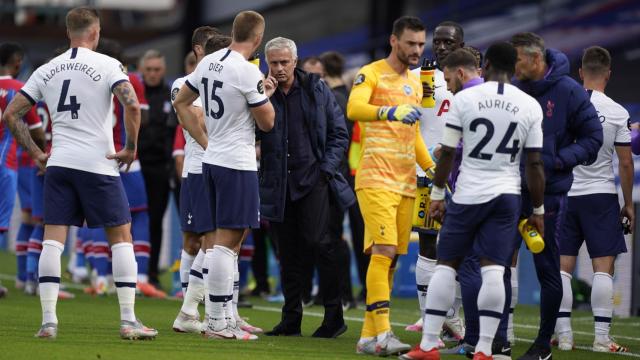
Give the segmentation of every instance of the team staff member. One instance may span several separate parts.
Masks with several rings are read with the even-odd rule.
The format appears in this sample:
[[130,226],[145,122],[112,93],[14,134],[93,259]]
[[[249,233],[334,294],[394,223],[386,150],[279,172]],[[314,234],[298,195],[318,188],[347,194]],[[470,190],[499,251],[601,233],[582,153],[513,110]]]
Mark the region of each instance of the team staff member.
[[171,108],[170,95],[170,88],[165,82],[166,66],[164,56],[156,50],[148,50],[143,56],[141,62],[141,69],[145,93],[149,106],[149,112],[148,121],[142,121],[140,129],[140,141],[138,153],[148,195],[149,223],[149,237],[151,245],[151,251],[149,261],[149,282],[159,288],[158,273],[158,264],[162,238],[162,221],[167,205],[171,189],[170,182],[174,177],[172,169],[172,146],[177,120]]
[[356,76],[347,107],[348,118],[362,124],[362,156],[357,170],[355,187],[365,224],[365,252],[372,254],[367,274],[367,308],[360,340],[357,345],[357,352],[374,355],[388,355],[408,351],[410,346],[401,342],[391,331],[389,319],[389,303],[393,274],[397,256],[407,252],[416,187],[415,160],[425,171],[434,165],[421,137],[419,126],[414,126],[421,114],[417,107],[422,97],[422,88],[419,77],[409,71],[409,65],[417,65],[423,52],[426,39],[426,30],[421,20],[415,17],[404,16],[394,22],[390,43],[392,50],[388,57],[364,66]]
[[[340,164],[346,153],[348,138],[343,112],[338,105],[329,87],[315,74],[296,69],[297,47],[292,40],[279,37],[269,41],[264,48],[270,72],[279,86],[270,98],[276,113],[274,128],[269,132],[258,131],[258,137],[261,143],[261,172],[260,179],[261,217],[270,221],[278,246],[283,292],[285,299],[281,322],[266,335],[284,335],[299,334],[302,317],[302,293],[306,279],[303,275],[306,262],[314,262],[318,268],[325,315],[322,325],[313,333],[313,337],[334,338],[345,332],[347,327],[344,323],[340,293],[337,251],[339,239],[328,234],[329,209],[330,195],[338,183],[350,191],[334,193],[345,202],[355,202],[354,196],[340,172]],[[304,254],[312,254],[314,259],[305,258]]]
[[[520,33],[513,36],[511,41],[518,53],[515,75],[517,80],[513,84],[538,100],[544,113],[543,125],[544,141],[542,156],[544,163],[546,179],[544,204],[545,208],[545,247],[543,251],[533,255],[537,274],[541,286],[540,325],[538,335],[533,344],[520,360],[534,360],[551,358],[550,340],[553,333],[562,297],[562,285],[560,271],[560,258],[556,230],[564,227],[567,207],[567,194],[571,187],[573,180],[572,170],[577,165],[587,165],[593,163],[603,142],[603,131],[596,112],[585,89],[569,76],[569,63],[565,54],[553,49],[545,49],[544,39],[533,33]],[[529,216],[531,212],[530,199],[523,180],[523,216]]]

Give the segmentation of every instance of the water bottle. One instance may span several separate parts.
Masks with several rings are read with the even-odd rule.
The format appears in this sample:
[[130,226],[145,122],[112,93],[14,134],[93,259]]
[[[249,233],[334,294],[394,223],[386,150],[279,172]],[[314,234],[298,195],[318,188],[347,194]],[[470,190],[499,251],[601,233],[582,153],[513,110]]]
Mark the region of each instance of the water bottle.
[[545,246],[544,241],[542,237],[535,228],[527,223],[527,219],[521,219],[518,226],[518,229],[528,248],[531,252],[535,254],[539,253],[543,250]]
[[[429,87],[433,89],[435,81],[435,64],[430,60],[425,58],[423,61],[420,72],[420,79],[421,83],[425,84]],[[435,107],[435,91],[431,96],[427,96],[424,94],[420,105],[424,108],[431,108]]]

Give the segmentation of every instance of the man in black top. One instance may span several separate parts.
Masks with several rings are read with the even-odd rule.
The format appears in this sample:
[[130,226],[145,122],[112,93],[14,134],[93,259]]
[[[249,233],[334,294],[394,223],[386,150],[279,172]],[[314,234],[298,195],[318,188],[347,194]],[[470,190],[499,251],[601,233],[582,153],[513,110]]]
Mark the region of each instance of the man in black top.
[[149,104],[149,111],[148,122],[141,123],[139,139],[138,153],[148,195],[149,219],[151,250],[149,268],[149,282],[158,287],[158,264],[162,238],[162,221],[167,205],[172,181],[174,177],[172,155],[173,138],[177,124],[177,120],[172,110],[170,99],[170,88],[165,82],[166,66],[164,56],[156,50],[148,50],[142,58],[140,63],[145,89],[145,94]]
[[282,286],[285,299],[281,321],[266,336],[299,335],[301,330],[302,312],[301,297],[305,279],[303,272],[306,264],[315,261],[319,270],[320,284],[325,312],[323,324],[314,332],[313,337],[335,338],[346,331],[338,286],[339,272],[335,251],[337,247],[333,237],[327,235],[330,194],[334,194],[334,200],[345,208],[355,201],[354,195],[340,171],[340,163],[345,155],[348,139],[343,112],[337,104],[331,91],[317,74],[310,74],[295,68],[297,60],[297,50],[294,42],[284,38],[276,38],[266,43],[265,52],[270,71],[269,81],[277,81],[278,87],[271,99],[276,115],[274,127],[269,133],[258,132],[261,149],[260,181],[261,217],[270,221],[278,249],[281,271]]

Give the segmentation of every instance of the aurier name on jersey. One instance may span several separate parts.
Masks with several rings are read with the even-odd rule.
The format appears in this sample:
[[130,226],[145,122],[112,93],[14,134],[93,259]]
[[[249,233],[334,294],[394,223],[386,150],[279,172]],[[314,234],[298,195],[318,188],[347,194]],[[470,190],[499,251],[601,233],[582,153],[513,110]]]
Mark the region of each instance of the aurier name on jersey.
[[52,120],[52,142],[51,155],[46,166],[57,166],[112,176],[119,176],[118,166],[116,160],[107,160],[106,155],[115,153],[112,125],[113,121],[113,100],[112,90],[116,85],[129,79],[125,69],[119,61],[86,48],[72,48],[38,68],[31,76],[21,91],[33,104],[43,99],[47,106]]
[[[183,169],[181,176],[186,178],[188,173],[201,174],[202,172],[202,161],[205,151],[189,133],[186,129],[182,129],[185,140],[185,149],[184,147],[185,157]],[[185,76],[175,80],[172,85],[171,90],[171,102],[174,102],[178,92],[185,83],[187,76]],[[202,109],[202,103],[199,97],[191,105]]]
[[596,161],[588,166],[579,165],[574,168],[573,173],[574,178],[572,186],[569,192],[569,196],[577,196],[593,194],[617,194],[614,175],[613,166],[613,154],[616,146],[630,146],[631,140],[631,133],[629,127],[629,121],[630,117],[628,111],[603,93],[596,90],[592,91],[590,99],[596,110],[603,128],[603,144],[600,149]]
[[[464,90],[455,95],[452,106],[447,116],[445,126],[460,132],[463,140],[463,157],[453,201],[459,204],[479,204],[487,202],[502,194],[520,194],[521,190],[520,160],[522,149],[541,151],[543,144],[542,123],[543,113],[537,101],[513,85],[491,81]],[[460,140],[445,136],[442,145],[455,148]]]
[[264,92],[263,76],[255,65],[251,64],[238,52],[225,48],[208,55],[200,61],[194,72],[187,76],[185,84],[195,92],[199,93],[205,115],[205,123],[208,135],[208,145],[202,162],[232,169],[248,171],[257,171],[255,145],[255,122],[248,108],[263,105],[269,100]]

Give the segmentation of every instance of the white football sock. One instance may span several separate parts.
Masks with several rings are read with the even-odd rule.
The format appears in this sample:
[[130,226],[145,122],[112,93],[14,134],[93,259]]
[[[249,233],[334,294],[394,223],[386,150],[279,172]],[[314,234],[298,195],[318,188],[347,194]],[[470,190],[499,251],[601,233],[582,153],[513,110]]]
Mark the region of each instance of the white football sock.
[[189,278],[190,270],[194,261],[196,256],[190,255],[183,249],[181,253],[180,268],[180,276],[181,286],[184,294],[186,294],[188,283],[189,285]]
[[58,323],[56,312],[56,308],[59,290],[61,273],[61,255],[64,249],[64,245],[58,241],[52,240],[44,240],[42,243],[42,251],[40,255],[38,268],[40,301],[43,315],[42,324],[49,323]]
[[601,272],[595,272],[593,275],[592,289],[591,294],[591,305],[594,317],[595,336],[597,340],[604,341],[608,340],[611,321],[613,313],[613,277],[607,273]]
[[455,281],[456,275],[456,271],[451,267],[443,265],[437,265],[431,280],[427,291],[426,306],[423,327],[423,334],[420,346],[423,350],[427,351],[438,347],[438,343],[439,337],[447,312],[453,304],[455,296],[455,289],[452,285]]
[[137,273],[137,265],[132,243],[119,243],[111,246],[112,258],[112,262],[113,278],[115,283],[120,309],[121,320],[135,322],[136,318],[134,310]]
[[239,271],[238,260],[238,256],[236,253],[235,260],[235,264],[233,280],[233,287],[232,292],[233,296],[232,301],[232,306],[233,316],[234,320],[240,318],[238,310],[239,292],[239,278],[240,276]]
[[227,326],[226,313],[227,302],[232,298],[233,278],[235,253],[231,249],[216,244],[212,249],[208,249],[206,255],[207,262],[210,273],[208,277],[209,295],[212,303],[211,308],[210,319],[213,323],[215,331]]
[[421,312],[424,316],[424,312],[426,304],[426,299],[427,289],[434,272],[436,265],[437,261],[432,259],[427,258],[419,255],[417,260],[415,273],[416,279],[418,299]]
[[449,310],[447,314],[447,318],[454,318],[459,317],[460,313],[460,309],[462,306],[462,299],[460,283],[456,280],[456,290],[454,300],[454,302],[450,310]]
[[567,333],[572,331],[571,324],[571,316],[573,297],[572,291],[571,284],[572,275],[564,271],[561,271],[562,291],[562,298],[556,323],[555,332],[558,334]]
[[479,291],[477,301],[479,317],[479,339],[475,348],[476,352],[481,352],[487,355],[491,355],[492,343],[497,330],[504,310],[505,300],[504,276],[505,268],[499,265],[491,265],[481,267],[482,281],[482,285]]
[[197,310],[199,303],[205,296],[205,285],[202,265],[204,261],[205,255],[203,251],[199,251],[193,262],[189,271],[190,272],[188,281],[189,285],[186,290],[181,311],[192,316],[197,316],[198,312]]
[[518,282],[518,274],[517,267],[511,267],[511,279],[510,279],[512,291],[511,294],[511,300],[508,321],[508,325],[507,332],[509,340],[510,341],[514,340],[515,338],[513,323],[514,314],[515,308],[518,302],[518,295],[519,291]]

